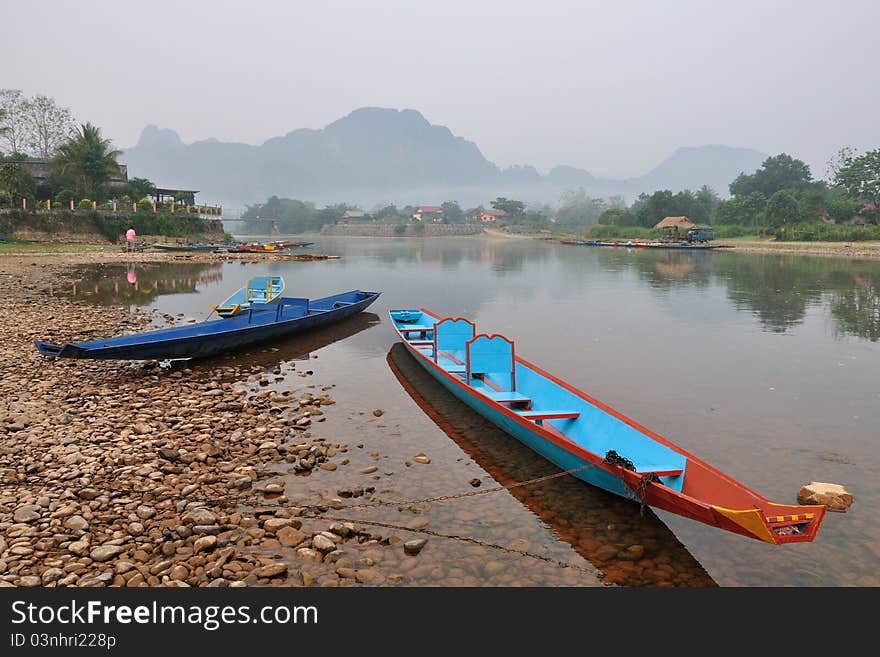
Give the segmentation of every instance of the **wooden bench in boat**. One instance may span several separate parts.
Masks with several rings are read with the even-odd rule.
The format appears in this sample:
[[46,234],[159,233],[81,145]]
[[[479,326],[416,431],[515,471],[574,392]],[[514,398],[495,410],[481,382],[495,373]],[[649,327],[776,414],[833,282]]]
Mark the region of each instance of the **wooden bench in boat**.
[[580,416],[580,412],[567,410],[517,410],[516,412],[523,417],[531,420],[540,421],[550,419],[575,419]]
[[423,325],[409,325],[405,326],[399,326],[398,329],[402,334],[407,334],[415,332],[423,333],[435,330],[433,326]]
[[639,474],[645,474],[652,473],[658,476],[678,476],[683,473],[683,469],[679,466],[659,465],[658,466],[652,465],[647,466],[637,465],[635,470]]
[[478,387],[480,388],[475,388],[478,392],[496,402],[503,403],[530,403],[531,399],[527,396],[515,391],[497,391],[487,387]]

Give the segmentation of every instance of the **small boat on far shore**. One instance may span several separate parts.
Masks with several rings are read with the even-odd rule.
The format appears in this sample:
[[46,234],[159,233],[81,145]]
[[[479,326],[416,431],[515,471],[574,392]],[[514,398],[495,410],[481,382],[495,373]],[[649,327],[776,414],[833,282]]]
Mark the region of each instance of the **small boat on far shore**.
[[251,304],[258,303],[262,304],[277,303],[285,287],[285,282],[282,276],[261,276],[251,278],[244,286],[218,305],[211,308],[221,317],[230,317],[245,312],[250,308]]
[[187,252],[193,252],[198,251],[207,252],[216,250],[221,245],[213,244],[205,244],[195,242],[197,243],[169,244],[165,244],[155,243],[149,246],[162,251]]

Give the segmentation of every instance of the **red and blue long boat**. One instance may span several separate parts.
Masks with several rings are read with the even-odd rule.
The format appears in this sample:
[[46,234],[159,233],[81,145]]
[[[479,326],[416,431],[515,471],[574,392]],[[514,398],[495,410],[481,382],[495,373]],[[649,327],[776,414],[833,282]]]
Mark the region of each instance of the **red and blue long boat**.
[[775,544],[813,541],[826,512],[825,505],[788,505],[774,503],[635,421],[516,355],[514,342],[500,334],[477,333],[475,324],[464,317],[443,317],[424,308],[389,310],[393,327],[411,355],[451,393],[494,424],[572,476],[622,497],[747,537]]

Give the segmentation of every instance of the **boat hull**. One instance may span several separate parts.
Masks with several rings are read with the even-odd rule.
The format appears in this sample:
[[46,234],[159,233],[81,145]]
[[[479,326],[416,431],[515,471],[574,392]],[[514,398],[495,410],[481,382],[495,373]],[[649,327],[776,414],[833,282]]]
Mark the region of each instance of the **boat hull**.
[[[442,345],[438,330],[445,323],[451,326],[442,337],[447,346],[454,342],[455,324],[470,323],[461,318],[442,319],[422,309],[424,316],[416,325],[403,324],[394,316],[406,311],[388,311],[405,348],[427,372],[459,400],[544,458],[583,481],[625,498],[740,535],[774,544],[812,541],[825,514],[825,506],[780,505],[769,501],[632,420],[513,354],[513,344],[503,336],[479,334],[467,343],[467,356],[456,356]],[[526,394],[517,399],[519,384],[494,388],[495,392],[471,377],[471,345],[478,342],[509,341],[508,357],[513,356],[515,381],[525,380]],[[584,434],[572,427],[582,415],[590,418],[581,428],[597,426],[594,452],[585,447]],[[564,411],[529,411],[533,403],[541,400],[554,402],[548,408],[571,408]],[[626,467],[609,459],[612,449],[634,459]],[[560,430],[565,424],[553,424],[553,419],[574,418],[568,429]],[[503,400],[530,404],[524,408],[504,405]],[[534,416],[549,418],[550,422],[535,422]],[[440,361],[429,355],[435,351],[441,356]],[[421,337],[411,338],[417,332]]]
[[[362,298],[347,302],[343,306],[287,319],[283,318],[284,304],[267,304],[262,308],[229,318],[210,321],[188,327],[165,329],[113,339],[61,345],[40,340],[34,341],[39,352],[47,356],[107,360],[158,360],[208,357],[232,351],[254,344],[283,338],[343,320],[364,310],[376,300],[381,293],[354,291],[313,301],[313,309],[328,301],[332,305],[338,297],[357,294],[366,295]],[[130,343],[114,344],[114,340],[131,339]],[[281,307],[281,318],[278,322],[272,319],[278,315]]]
[[572,473],[574,477],[620,496],[634,498],[632,491],[627,488],[619,477],[603,470],[591,462],[558,446],[542,437],[529,427],[525,427],[489,404],[468,393],[454,378],[445,373],[442,369],[432,366],[431,361],[421,357],[411,345],[404,341],[408,351],[427,372],[454,396],[498,427],[518,440],[525,445],[563,470],[573,470],[586,466],[585,468]]

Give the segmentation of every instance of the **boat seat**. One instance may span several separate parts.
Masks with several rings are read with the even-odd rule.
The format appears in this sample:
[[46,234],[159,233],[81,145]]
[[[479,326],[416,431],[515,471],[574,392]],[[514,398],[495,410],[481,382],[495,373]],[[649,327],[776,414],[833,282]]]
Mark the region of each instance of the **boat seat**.
[[532,400],[527,396],[515,391],[496,391],[486,387],[478,387],[477,390],[482,394],[496,402],[503,403],[528,403]]
[[659,476],[678,476],[682,474],[683,470],[680,466],[666,465],[650,465],[648,466],[636,465],[636,472],[639,474],[653,473]]
[[549,419],[575,419],[579,417],[580,412],[567,410],[525,410],[521,411],[515,411],[521,416],[531,420],[539,421]]
[[434,326],[420,325],[409,325],[397,327],[401,333],[424,332],[433,331]]

